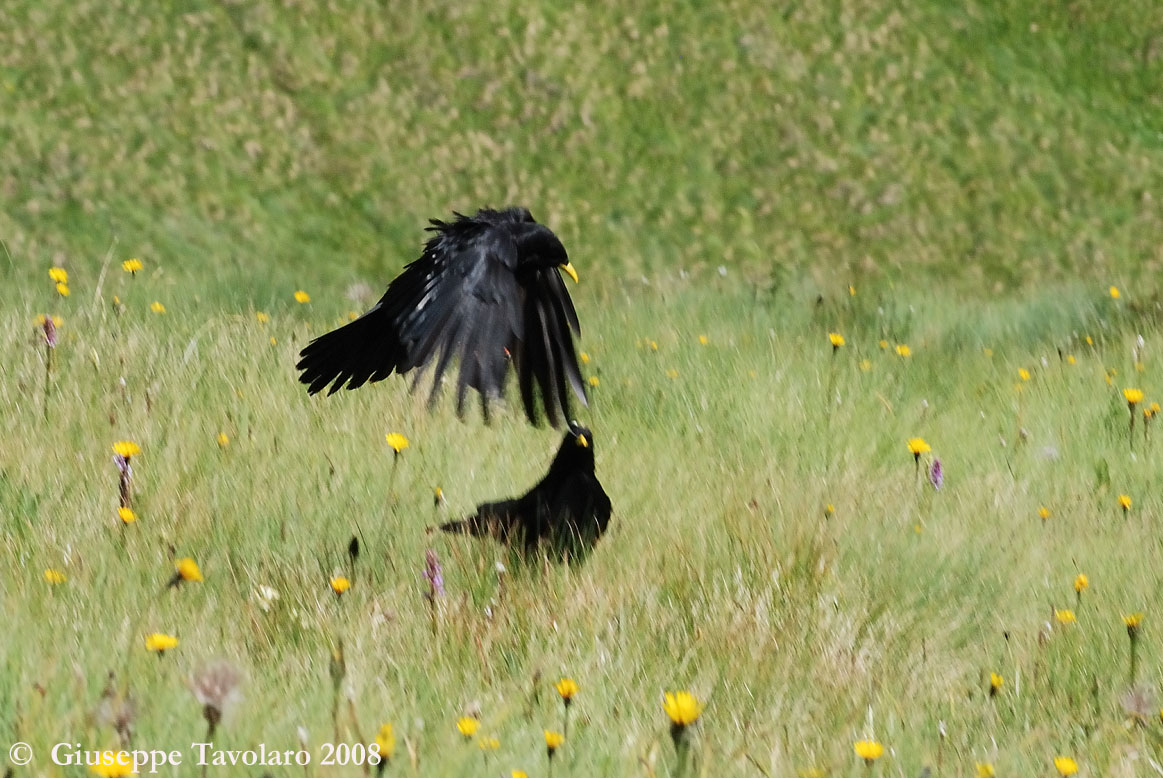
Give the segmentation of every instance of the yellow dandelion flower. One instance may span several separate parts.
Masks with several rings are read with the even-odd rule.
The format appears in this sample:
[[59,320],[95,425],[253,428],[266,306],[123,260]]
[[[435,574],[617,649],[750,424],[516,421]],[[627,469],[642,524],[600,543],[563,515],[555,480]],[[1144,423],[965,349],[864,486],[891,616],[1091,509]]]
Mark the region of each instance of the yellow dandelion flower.
[[511,778],[528,778],[527,772],[520,770],[511,770]]
[[659,347],[657,341],[651,340],[649,342],[649,346],[652,351],[658,351]]
[[1065,360],[1068,365],[1076,365],[1076,359],[1073,354],[1066,354]]
[[588,384],[592,387],[598,387],[600,384],[600,380],[598,376],[590,376],[588,379]]
[[203,577],[202,572],[194,559],[188,557],[177,560],[175,564],[177,572],[177,576],[183,581],[196,582],[203,582]]
[[862,359],[859,364],[859,369],[864,372],[869,372],[872,368],[872,362],[867,359]]
[[230,442],[229,438],[225,432],[220,432],[216,439],[217,444],[220,448],[224,449],[228,447]]
[[856,296],[856,290],[854,286],[849,284],[848,288],[848,292],[850,296]]
[[872,763],[883,755],[884,749],[882,744],[876,741],[868,740],[854,742],[854,749],[856,754],[867,763],[871,765]]
[[1135,388],[1125,388],[1123,391],[1124,396],[1128,403],[1132,407],[1143,400],[1144,394],[1142,390]]
[[835,350],[845,345],[845,339],[841,334],[834,332],[830,332],[828,335],[829,340],[834,350]]
[[63,283],[58,283],[56,286],[56,290],[59,295],[66,298],[70,296],[70,290],[67,284]]
[[584,351],[580,353],[579,357],[582,364],[585,365],[589,364],[590,360],[588,353]]
[[908,451],[918,457],[921,454],[931,452],[931,447],[923,438],[917,437],[908,439],[907,443]]
[[679,374],[677,369],[668,369],[666,372],[666,376],[670,379],[677,379]]
[[995,770],[993,764],[988,762],[984,763],[978,762],[976,765],[977,778],[995,778]]
[[1054,613],[1055,620],[1062,625],[1072,624],[1076,622],[1076,616],[1073,610],[1066,609],[1060,610],[1055,608]]
[[1109,294],[1112,299],[1117,299],[1121,296],[1120,291],[1116,286],[1113,285],[1109,287]]
[[257,322],[263,324],[270,322],[270,317],[267,313],[259,311],[255,314]]
[[482,737],[477,740],[479,748],[483,751],[494,751],[499,749],[500,745],[499,739],[495,737]]
[[1121,494],[1118,498],[1118,504],[1125,512],[1129,511],[1132,505],[1132,500],[1129,496],[1125,494]]
[[1073,585],[1077,594],[1080,594],[1084,591],[1089,588],[1089,580],[1087,575],[1081,573],[1076,576]]
[[1050,510],[1047,506],[1044,505],[1039,507],[1038,513],[1041,519],[1044,521],[1050,518],[1052,514]]
[[550,756],[564,743],[564,735],[559,732],[548,730],[544,730],[544,734],[547,750]]
[[1023,381],[1030,381],[1030,372],[1024,368],[1020,368],[1018,371],[1019,378]]
[[1159,402],[1151,402],[1150,408],[1153,412],[1153,413],[1157,414],[1163,411],[1163,406],[1161,406]]
[[271,346],[272,345],[273,346],[277,344],[277,339],[273,336],[271,336],[269,340]]
[[153,313],[158,314],[165,314],[166,310],[165,306],[160,302],[156,300],[150,304],[150,309]]
[[1087,335],[1085,338],[1085,342],[1089,345],[1093,346],[1093,339],[1091,336]]
[[467,739],[472,737],[476,733],[480,726],[480,721],[476,717],[466,716],[458,719],[456,726],[459,733]]
[[1129,633],[1132,638],[1136,637],[1138,631],[1140,627],[1145,614],[1142,612],[1137,612],[1123,616],[1123,621]]
[[663,704],[664,710],[674,726],[685,727],[697,721],[703,709],[702,705],[695,696],[686,691],[665,692]]
[[878,343],[879,347],[883,350],[887,350],[889,348],[889,344],[887,340],[881,339]]
[[835,514],[835,508],[833,504],[830,503],[825,506],[825,516],[831,516]]
[[385,439],[387,443],[397,455],[403,450],[407,448],[410,444],[408,439],[402,434],[394,432],[385,435]]
[[303,290],[297,290],[294,294],[294,298],[298,303],[303,304],[310,302],[310,296]]
[[990,677],[990,697],[995,696],[1000,690],[1004,683],[1004,679],[1000,674],[991,672]]
[[147,651],[156,652],[160,654],[177,646],[179,642],[178,638],[164,633],[152,633],[145,636],[145,647]]
[[330,579],[329,583],[336,595],[341,595],[350,589],[351,583],[349,579],[343,576],[335,576]]
[[906,357],[906,358],[911,356],[911,350],[909,346],[904,344],[898,344],[895,348],[897,354],[902,357]]
[[575,680],[562,677],[555,685],[556,690],[568,707],[573,698],[579,691],[579,686]]
[[143,263],[138,258],[132,258],[127,260],[122,263],[122,267],[124,271],[136,275],[136,272],[143,270]]
[[393,725],[390,723],[385,723],[380,728],[375,738],[375,743],[378,748],[379,755],[381,759],[388,760],[392,757],[396,743],[394,733]]
[[52,585],[58,585],[63,583],[68,579],[64,572],[57,569],[50,568],[44,570],[43,575],[45,581]]
[[68,280],[68,274],[67,270],[61,267],[52,267],[49,271],[49,277],[54,283],[61,284],[67,284]]
[[698,342],[702,345],[708,345],[709,339],[707,335],[703,334],[698,336]]
[[137,519],[135,512],[130,508],[122,506],[118,510],[119,519],[125,524],[129,524],[134,523]]
[[103,778],[122,778],[137,775],[132,766],[132,758],[124,752],[115,752],[110,750],[101,751],[96,764],[90,765],[89,771],[94,774]]
[[136,443],[129,441],[118,441],[113,444],[113,449],[115,453],[127,459],[131,457],[141,455],[141,448]]
[[[1058,773],[1065,778],[1078,772],[1078,766],[1074,759],[1066,756],[1056,756],[1053,761]],[[1112,287],[1113,292],[1112,296],[1117,297],[1117,290]]]

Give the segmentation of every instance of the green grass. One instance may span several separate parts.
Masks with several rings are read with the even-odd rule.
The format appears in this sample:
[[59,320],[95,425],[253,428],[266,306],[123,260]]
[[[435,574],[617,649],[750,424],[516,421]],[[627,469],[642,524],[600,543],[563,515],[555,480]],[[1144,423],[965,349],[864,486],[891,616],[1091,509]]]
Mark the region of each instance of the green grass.
[[[341,641],[345,660],[339,740],[350,743],[393,721],[399,742],[388,774],[546,775],[543,729],[563,724],[552,682],[565,674],[582,685],[554,775],[677,775],[661,694],[688,688],[707,704],[693,735],[693,775],[865,775],[851,744],[872,736],[889,748],[874,773],[968,775],[987,760],[1003,775],[1050,774],[1055,754],[1073,755],[1086,775],[1136,775],[1163,758],[1157,697],[1144,727],[1127,725],[1128,641],[1121,616],[1145,609],[1138,680],[1149,696],[1159,691],[1161,652],[1153,603],[1163,583],[1156,431],[1129,444],[1124,386],[1163,397],[1159,292],[1163,150],[1163,19],[1152,1],[1037,11],[1022,3],[889,5],[869,0],[778,6],[734,0],[709,7],[662,1],[631,15],[611,5],[335,3],[327,14],[278,4],[17,2],[0,7],[0,218],[3,339],[0,594],[8,618],[0,644],[0,739],[34,746],[33,774],[81,774],[48,767],[52,744],[118,745],[100,700],[108,681],[134,699],[133,746],[185,751],[206,732],[187,680],[210,658],[229,657],[246,678],[215,739],[226,748],[297,748],[302,728],[315,761],[334,734],[330,661]],[[523,562],[498,545],[426,533],[434,523],[528,488],[549,465],[559,434],[529,427],[513,407],[486,427],[476,413],[457,421],[447,397],[430,414],[401,378],[328,399],[307,397],[295,380],[294,356],[306,341],[367,306],[419,246],[425,218],[522,202],[560,234],[583,278],[573,291],[596,389],[582,417],[594,430],[599,474],[615,506],[612,529],[582,567]],[[134,526],[120,526],[112,442],[134,440]],[[929,489],[904,445],[914,435],[928,439],[947,471],[943,490]],[[440,554],[448,590],[432,619],[421,572],[426,548]],[[456,734],[456,717],[475,710],[501,747],[487,756]],[[46,393],[45,349],[33,319],[47,312],[64,318]],[[348,594],[330,592],[353,533],[363,548]],[[206,581],[165,589],[180,556],[197,558]],[[160,659],[144,651],[144,633],[177,633],[181,644]],[[69,268],[71,296],[59,298],[46,274],[54,263]],[[395,430],[413,441],[395,463],[383,435]],[[255,598],[259,585],[281,594],[269,612]],[[1054,625],[1051,609],[1070,607],[1078,624]],[[1092,584],[1077,605],[1071,582],[1082,571]],[[146,265],[134,279],[119,268],[133,255]],[[989,673],[1005,676],[1000,695],[988,698]],[[827,332],[842,331],[848,344],[833,355]],[[63,585],[45,583],[48,567],[67,573]],[[312,775],[359,775],[315,764]]]

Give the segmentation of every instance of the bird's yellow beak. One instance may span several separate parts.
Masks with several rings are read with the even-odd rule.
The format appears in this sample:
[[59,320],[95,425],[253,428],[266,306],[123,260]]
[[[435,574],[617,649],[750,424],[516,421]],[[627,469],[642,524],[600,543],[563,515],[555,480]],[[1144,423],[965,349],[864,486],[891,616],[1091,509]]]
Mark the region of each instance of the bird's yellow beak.
[[589,444],[587,437],[583,434],[576,435],[576,444],[584,448],[587,448]]
[[575,283],[579,283],[579,279],[577,271],[570,262],[568,262],[559,266],[564,272],[572,278]]

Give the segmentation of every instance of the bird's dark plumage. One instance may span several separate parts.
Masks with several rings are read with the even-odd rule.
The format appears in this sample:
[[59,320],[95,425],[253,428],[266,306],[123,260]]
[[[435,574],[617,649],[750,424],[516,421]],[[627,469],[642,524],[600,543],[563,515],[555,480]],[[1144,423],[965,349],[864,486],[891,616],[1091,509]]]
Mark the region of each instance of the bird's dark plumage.
[[458,214],[453,222],[431,221],[434,236],[426,243],[423,254],[390,283],[381,300],[360,318],[311,342],[302,350],[297,367],[311,395],[329,387],[332,394],[345,385],[350,389],[436,363],[431,402],[453,357],[458,358],[457,411],[462,415],[469,388],[481,394],[486,419],[489,399],[503,395],[510,360],[516,371],[525,413],[534,425],[539,421],[537,398],[553,426],[570,417],[570,391],[585,405],[586,396],[573,341],[581,333],[576,313],[558,268],[577,278],[561,241],[524,208],[500,210],[481,210],[471,217]]
[[479,505],[475,514],[465,519],[444,524],[439,528],[447,532],[496,537],[505,542],[521,544],[526,552],[533,551],[544,542],[556,557],[582,558],[595,545],[608,526],[612,510],[611,502],[595,475],[594,444],[590,430],[571,421],[568,431],[545,477],[525,495],[519,498]]

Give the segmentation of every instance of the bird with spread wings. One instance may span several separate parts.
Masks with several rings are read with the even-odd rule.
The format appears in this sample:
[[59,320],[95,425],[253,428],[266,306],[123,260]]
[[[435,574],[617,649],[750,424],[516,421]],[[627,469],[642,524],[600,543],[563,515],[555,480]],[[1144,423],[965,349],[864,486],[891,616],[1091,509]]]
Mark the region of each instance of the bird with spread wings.
[[431,404],[453,357],[458,359],[457,413],[462,416],[469,388],[481,394],[484,419],[489,420],[489,400],[503,396],[510,363],[515,369],[525,413],[531,424],[540,423],[539,406],[554,427],[570,417],[570,392],[586,406],[587,400],[573,341],[581,332],[574,307],[559,271],[563,271],[577,282],[578,277],[559,238],[523,207],[500,210],[481,209],[472,217],[456,213],[454,222],[431,220],[433,237],[427,241],[422,255],[391,282],[379,302],[359,318],[310,342],[301,352],[297,368],[312,395],[330,386],[329,395],[346,385],[349,390],[418,368],[414,389],[425,368],[435,364]]

